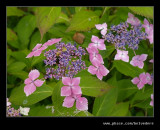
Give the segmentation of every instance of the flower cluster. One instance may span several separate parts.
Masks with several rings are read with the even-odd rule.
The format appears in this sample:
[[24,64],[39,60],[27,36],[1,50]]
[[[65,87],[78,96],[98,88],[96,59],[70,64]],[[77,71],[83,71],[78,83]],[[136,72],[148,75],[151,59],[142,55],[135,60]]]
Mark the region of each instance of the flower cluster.
[[75,101],[76,101],[76,108],[81,111],[84,110],[88,110],[88,102],[86,98],[85,97],[81,97],[82,93],[80,86],[79,87],[80,81],[80,77],[73,78],[67,77],[62,77],[62,82],[65,86],[64,85],[61,89],[61,96],[66,96],[63,103],[63,106],[69,108],[73,106]]
[[70,78],[74,77],[77,73],[83,69],[87,69],[86,68],[85,62],[82,60],[82,56],[86,54],[85,50],[81,47],[78,47],[78,50],[75,43],[73,46],[71,43],[66,44],[62,42],[56,44],[56,49],[50,50],[45,52],[44,55],[47,58],[44,61],[45,65],[50,67],[46,69],[46,72],[45,79],[54,77],[54,78],[58,80],[62,78],[63,77],[70,77]]
[[[100,39],[96,36],[92,35],[91,41],[93,42],[89,44],[88,48],[86,48],[89,54],[89,58],[91,62],[94,65],[89,66],[88,68],[88,72],[89,72],[94,75],[96,74],[97,78],[101,80],[102,80],[103,76],[106,76],[109,72],[109,70],[103,65],[104,63],[102,56],[100,55],[98,49],[101,50],[106,50],[106,47],[104,43],[104,39]],[[100,29],[100,24],[98,26]]]
[[133,84],[136,84],[138,88],[138,89],[142,89],[146,83],[147,84],[152,85],[153,79],[152,79],[150,74],[148,73],[143,72],[143,73],[140,74],[139,77],[136,77],[131,80]]
[[19,109],[17,109],[17,110],[12,107],[11,106],[11,102],[10,104],[8,97],[7,100],[7,111],[6,116],[9,117],[19,117],[24,115],[28,115],[28,113],[30,109],[31,108],[27,108],[26,106],[26,108],[22,108],[21,105]]

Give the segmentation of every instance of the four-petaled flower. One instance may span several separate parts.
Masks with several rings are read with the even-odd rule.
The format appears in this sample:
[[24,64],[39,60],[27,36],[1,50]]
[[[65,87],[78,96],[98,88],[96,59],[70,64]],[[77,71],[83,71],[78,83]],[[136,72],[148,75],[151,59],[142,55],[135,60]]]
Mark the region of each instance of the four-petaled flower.
[[67,77],[62,77],[62,82],[65,86],[64,85],[61,89],[61,96],[70,96],[72,94],[76,94],[74,95],[78,94],[82,94],[82,92],[80,86],[79,87],[80,81],[80,77],[73,78]]
[[131,25],[138,26],[140,24],[140,20],[133,15],[134,14],[128,13],[128,15],[127,22],[131,24]]
[[106,76],[109,72],[109,71],[104,65],[100,64],[101,65],[92,66],[92,65],[88,67],[88,72],[94,75],[96,74],[97,78],[101,80],[102,80],[103,76]]
[[44,50],[48,47],[46,46],[42,46],[42,44],[38,44],[31,50],[33,51],[29,53],[26,58],[29,58],[33,56],[39,56],[43,50]]
[[73,95],[67,96],[65,98],[63,104],[63,106],[69,108],[73,106],[75,101],[76,101],[76,108],[81,111],[88,110],[88,101],[85,97],[81,97],[81,94],[76,95],[72,94]]
[[62,38],[57,38],[59,39],[51,39],[47,41],[47,42],[42,45],[44,46],[50,46],[54,44],[59,42],[59,40],[60,42]]
[[121,60],[126,62],[130,62],[129,61],[128,51],[125,51],[121,50],[123,51],[117,49],[117,54],[116,54],[114,59],[117,60]]
[[147,85],[147,81],[148,82],[146,78],[146,74],[144,73],[142,73],[138,76],[140,77],[136,77],[131,80],[133,84],[137,84],[138,89],[142,89],[143,88],[146,83]]
[[150,105],[153,106],[154,106],[153,99],[154,101],[153,97],[154,99],[153,94],[151,94],[151,98]]
[[107,32],[107,24],[105,23],[101,24],[96,24],[95,27],[99,30],[101,30],[101,34],[104,36]]
[[96,36],[92,35],[91,41],[94,43],[90,43],[89,46],[90,47],[94,46],[98,49],[101,50],[106,50],[106,47],[104,43],[104,39],[100,39]]
[[96,65],[103,64],[104,64],[103,58],[102,57],[99,53],[97,48],[93,46],[91,47],[86,48],[89,54],[89,58],[92,64],[96,66]]
[[130,62],[131,65],[136,66],[137,66],[142,69],[144,65],[144,63],[143,63],[147,58],[148,55],[146,54],[140,54],[142,55],[138,55],[134,56]]
[[41,85],[45,82],[39,79],[36,79],[40,76],[40,72],[39,71],[35,69],[36,70],[31,70],[29,74],[29,78],[28,78],[23,82],[26,84],[24,88],[24,93],[25,91],[26,96],[28,96],[33,93],[36,89],[36,87],[38,87],[43,86]]

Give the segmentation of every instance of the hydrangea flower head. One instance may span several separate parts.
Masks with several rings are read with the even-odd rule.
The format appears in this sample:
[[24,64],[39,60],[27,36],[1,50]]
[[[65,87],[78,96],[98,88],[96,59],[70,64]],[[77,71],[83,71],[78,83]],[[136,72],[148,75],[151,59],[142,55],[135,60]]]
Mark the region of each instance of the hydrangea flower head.
[[65,86],[64,85],[61,89],[61,96],[69,96],[73,94],[77,95],[78,94],[82,94],[82,92],[80,86],[79,87],[80,81],[80,77],[73,78],[67,77],[62,77],[62,82]]
[[136,77],[131,80],[131,81],[133,84],[137,84],[138,89],[142,89],[147,82],[146,78],[146,74],[144,73],[142,73],[138,76],[140,77]]
[[96,36],[92,35],[91,41],[94,43],[90,43],[89,46],[90,47],[94,46],[95,47],[100,50],[106,50],[106,47],[104,43],[104,39],[100,39]]
[[101,80],[102,80],[103,76],[106,76],[109,72],[109,70],[103,65],[102,64],[94,66],[92,65],[88,67],[88,72],[94,75],[96,74],[97,78]]
[[104,36],[107,32],[107,24],[105,23],[101,24],[97,24],[95,25],[98,30],[101,30],[101,34]]
[[31,50],[33,51],[29,53],[26,58],[29,58],[33,56],[39,56],[43,50],[44,50],[48,47],[46,46],[42,46],[42,44],[38,44]]
[[126,62],[130,62],[129,61],[128,51],[120,50],[117,49],[117,54],[116,54],[114,59],[117,60],[121,60]]
[[76,108],[81,111],[88,110],[88,101],[85,97],[81,97],[81,94],[77,94],[79,95],[73,95],[65,97],[63,104],[63,106],[69,108],[73,106],[75,101],[76,101]]
[[24,115],[28,115],[28,114],[30,110],[31,109],[27,107],[23,108],[20,106],[20,113]]
[[24,88],[24,93],[25,91],[26,96],[28,96],[33,93],[36,89],[36,87],[38,87],[43,86],[41,85],[45,82],[39,79],[36,79],[40,76],[40,72],[39,71],[35,69],[36,70],[31,70],[29,74],[29,78],[28,78],[23,82],[26,84]]
[[140,24],[140,20],[133,15],[134,14],[128,13],[128,15],[127,22],[131,24],[131,25],[138,26]]
[[146,54],[140,54],[142,55],[138,55],[134,56],[130,62],[131,65],[136,66],[137,66],[142,69],[144,65],[144,63],[143,63],[147,58],[148,55]]
[[103,58],[102,57],[99,53],[97,48],[94,46],[86,48],[89,54],[89,58],[92,64],[95,65],[95,66],[100,64],[104,64]]

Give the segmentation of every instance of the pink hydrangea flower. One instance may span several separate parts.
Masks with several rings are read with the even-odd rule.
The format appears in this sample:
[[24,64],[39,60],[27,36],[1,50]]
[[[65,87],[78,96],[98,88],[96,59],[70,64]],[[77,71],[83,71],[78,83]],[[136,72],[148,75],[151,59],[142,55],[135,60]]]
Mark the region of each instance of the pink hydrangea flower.
[[36,87],[38,87],[43,86],[41,85],[45,82],[39,79],[37,79],[40,75],[39,71],[35,69],[36,70],[31,70],[29,74],[29,78],[28,78],[23,82],[26,84],[24,88],[24,93],[25,91],[26,96],[28,96],[33,93],[36,89]]
[[128,15],[127,22],[134,26],[138,26],[140,24],[140,20],[138,18],[134,17],[134,15],[130,13],[128,13]]
[[145,38],[149,39],[150,44],[153,44],[153,30],[152,30],[147,34],[149,35]]
[[85,97],[81,97],[81,94],[77,94],[79,95],[72,95],[65,97],[63,104],[63,106],[69,108],[73,106],[75,101],[76,101],[76,108],[81,111],[88,110],[88,101]]
[[153,24],[149,24],[148,20],[145,18],[144,20],[144,24],[141,26],[145,28],[145,31],[148,35],[150,31],[153,30]]
[[101,30],[101,34],[104,36],[107,32],[107,24],[105,23],[101,24],[96,24],[95,27],[99,30]]
[[11,104],[9,101],[8,97],[7,99],[7,106],[10,106]]
[[133,84],[137,84],[138,89],[142,89],[147,82],[146,78],[146,74],[144,73],[142,73],[138,76],[140,77],[136,77],[131,80],[131,81]]
[[59,39],[51,39],[47,41],[47,42],[42,45],[44,46],[50,46],[54,44],[59,42],[59,40],[60,42],[62,38],[57,38]]
[[41,52],[47,48],[46,46],[42,46],[42,44],[38,44],[31,50],[33,51],[29,53],[26,58],[29,58],[33,56],[38,56],[42,53]]
[[153,82],[150,74],[148,73],[146,73],[146,76],[147,84],[152,85],[152,81]]
[[154,106],[153,99],[154,101],[153,96],[153,94],[151,94],[151,100],[150,105],[153,106]]
[[117,54],[116,54],[114,59],[117,60],[121,60],[126,62],[130,62],[129,61],[128,51],[125,51],[121,50],[123,51],[117,49]]
[[92,64],[95,65],[104,64],[103,58],[102,57],[99,53],[97,48],[93,46],[91,47],[86,48],[89,54],[89,58]]
[[67,77],[62,77],[62,82],[65,86],[64,85],[61,89],[61,96],[70,96],[72,94],[76,94],[74,95],[78,94],[82,94],[82,92],[80,86],[79,87],[80,81],[80,77],[73,78]]
[[101,50],[106,50],[106,47],[104,43],[104,39],[100,39],[96,36],[92,35],[91,41],[94,43],[90,43],[89,46],[90,47],[94,46],[98,49]]
[[146,54],[140,54],[142,55],[138,55],[134,56],[130,62],[131,65],[136,66],[137,66],[142,69],[144,65],[144,63],[143,63],[147,58],[148,55]]
[[101,80],[102,80],[103,76],[106,76],[109,72],[109,71],[104,65],[100,64],[101,65],[92,66],[92,65],[88,67],[88,72],[94,75],[96,74],[97,78]]

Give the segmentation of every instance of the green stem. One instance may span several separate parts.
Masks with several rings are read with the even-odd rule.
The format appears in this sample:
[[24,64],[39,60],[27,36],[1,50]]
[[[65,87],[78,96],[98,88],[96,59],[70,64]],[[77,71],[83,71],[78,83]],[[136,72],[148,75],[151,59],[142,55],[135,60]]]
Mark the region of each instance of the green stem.
[[102,17],[105,13],[107,9],[107,7],[104,7],[103,11],[100,17]]
[[69,16],[70,18],[72,14],[71,13],[68,7],[65,7],[66,10]]

